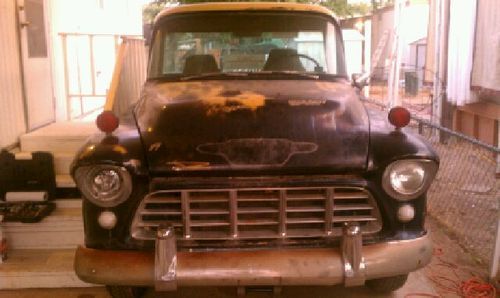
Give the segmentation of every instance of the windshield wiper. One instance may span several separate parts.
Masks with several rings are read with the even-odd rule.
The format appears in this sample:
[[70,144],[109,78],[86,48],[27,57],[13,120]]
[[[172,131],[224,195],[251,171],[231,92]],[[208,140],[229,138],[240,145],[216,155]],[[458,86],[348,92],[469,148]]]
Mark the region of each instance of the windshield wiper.
[[274,75],[278,75],[293,76],[298,77],[311,79],[315,79],[316,80],[320,78],[320,76],[316,74],[310,74],[301,72],[293,71],[260,71],[258,72],[254,72],[251,74],[261,74]]
[[182,81],[186,81],[200,79],[214,78],[237,77],[244,77],[248,76],[248,73],[238,72],[214,72],[210,73],[205,73],[197,75],[184,76],[179,79]]
[[197,75],[192,75],[182,76],[177,79],[181,81],[186,81],[202,79],[233,78],[255,76],[263,75],[276,76],[280,76],[295,77],[316,80],[324,78],[334,79],[343,78],[346,76],[323,73],[314,74],[294,71],[253,71],[249,72],[218,72],[204,73]]

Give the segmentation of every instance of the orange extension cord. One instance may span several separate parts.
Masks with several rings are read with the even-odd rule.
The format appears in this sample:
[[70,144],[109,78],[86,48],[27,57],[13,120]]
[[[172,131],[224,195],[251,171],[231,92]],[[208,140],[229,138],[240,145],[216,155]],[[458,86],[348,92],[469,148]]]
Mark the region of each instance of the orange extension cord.
[[[442,249],[439,248],[434,250],[434,255],[440,262],[435,266],[442,266],[448,268],[456,278],[455,279],[444,276],[433,274],[429,274],[429,279],[441,290],[447,293],[457,295],[458,297],[469,298],[497,298],[497,289],[491,284],[476,276],[474,276],[464,281],[459,281],[460,279],[456,271],[456,270],[461,269],[455,264],[445,261],[440,257],[444,254]],[[418,297],[423,297],[440,298],[443,296],[426,293],[410,293],[405,296],[405,298]],[[472,275],[476,275],[473,272]]]

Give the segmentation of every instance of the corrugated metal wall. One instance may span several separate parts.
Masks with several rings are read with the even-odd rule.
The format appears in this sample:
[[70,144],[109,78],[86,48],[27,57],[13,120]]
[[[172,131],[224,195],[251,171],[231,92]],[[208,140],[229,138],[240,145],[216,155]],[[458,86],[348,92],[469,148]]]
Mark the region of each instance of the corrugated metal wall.
[[114,105],[113,110],[118,116],[129,108],[131,104],[136,102],[139,98],[142,86],[146,78],[147,58],[147,49],[143,39],[124,37],[123,41],[126,45],[126,51],[120,77],[120,81],[118,85],[117,95]]
[[22,85],[22,74],[20,68],[20,60],[18,38],[17,34],[16,9],[15,0],[0,0],[0,36],[2,40],[0,43],[0,149],[18,142],[18,137],[26,131],[25,124]]

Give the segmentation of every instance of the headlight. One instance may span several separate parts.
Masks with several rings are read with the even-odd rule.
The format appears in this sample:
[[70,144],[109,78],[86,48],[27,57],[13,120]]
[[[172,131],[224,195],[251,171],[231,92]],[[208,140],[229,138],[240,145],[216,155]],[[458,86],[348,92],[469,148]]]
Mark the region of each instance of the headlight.
[[130,195],[132,187],[130,175],[127,170],[122,167],[107,165],[98,165],[96,166],[87,166],[78,168],[75,173],[75,178],[77,185],[80,190],[88,200],[101,207],[113,207],[125,201]]
[[385,170],[382,179],[382,185],[385,191],[391,196],[396,199],[404,201],[416,198],[417,197],[427,190],[435,175],[438,167],[434,161],[428,160],[400,160],[390,164]]

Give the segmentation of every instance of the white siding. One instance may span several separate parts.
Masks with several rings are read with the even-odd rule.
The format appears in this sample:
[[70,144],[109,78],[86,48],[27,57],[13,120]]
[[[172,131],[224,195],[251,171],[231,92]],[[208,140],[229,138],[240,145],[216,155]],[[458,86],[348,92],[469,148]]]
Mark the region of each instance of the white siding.
[[448,101],[455,105],[461,106],[476,101],[476,98],[472,96],[470,87],[472,66],[474,40],[476,17],[476,10],[477,4],[476,0],[465,0],[461,1],[450,1],[450,13],[448,43],[448,58],[447,63],[448,67],[447,76],[447,89]]
[[475,36],[474,60],[472,78],[472,86],[496,91],[500,93],[500,3],[496,0],[482,0],[478,2],[477,22],[477,26]]
[[349,29],[343,29],[344,46],[345,50],[346,66],[349,77],[354,73],[363,73],[363,68],[362,61],[363,55],[362,44],[363,46],[364,37],[357,30]]
[[25,119],[23,102],[22,81],[22,75],[20,69],[20,61],[19,48],[16,24],[16,17],[15,0],[0,0],[0,36],[2,40],[0,43],[0,148],[11,145],[18,141],[18,137],[25,132]]

